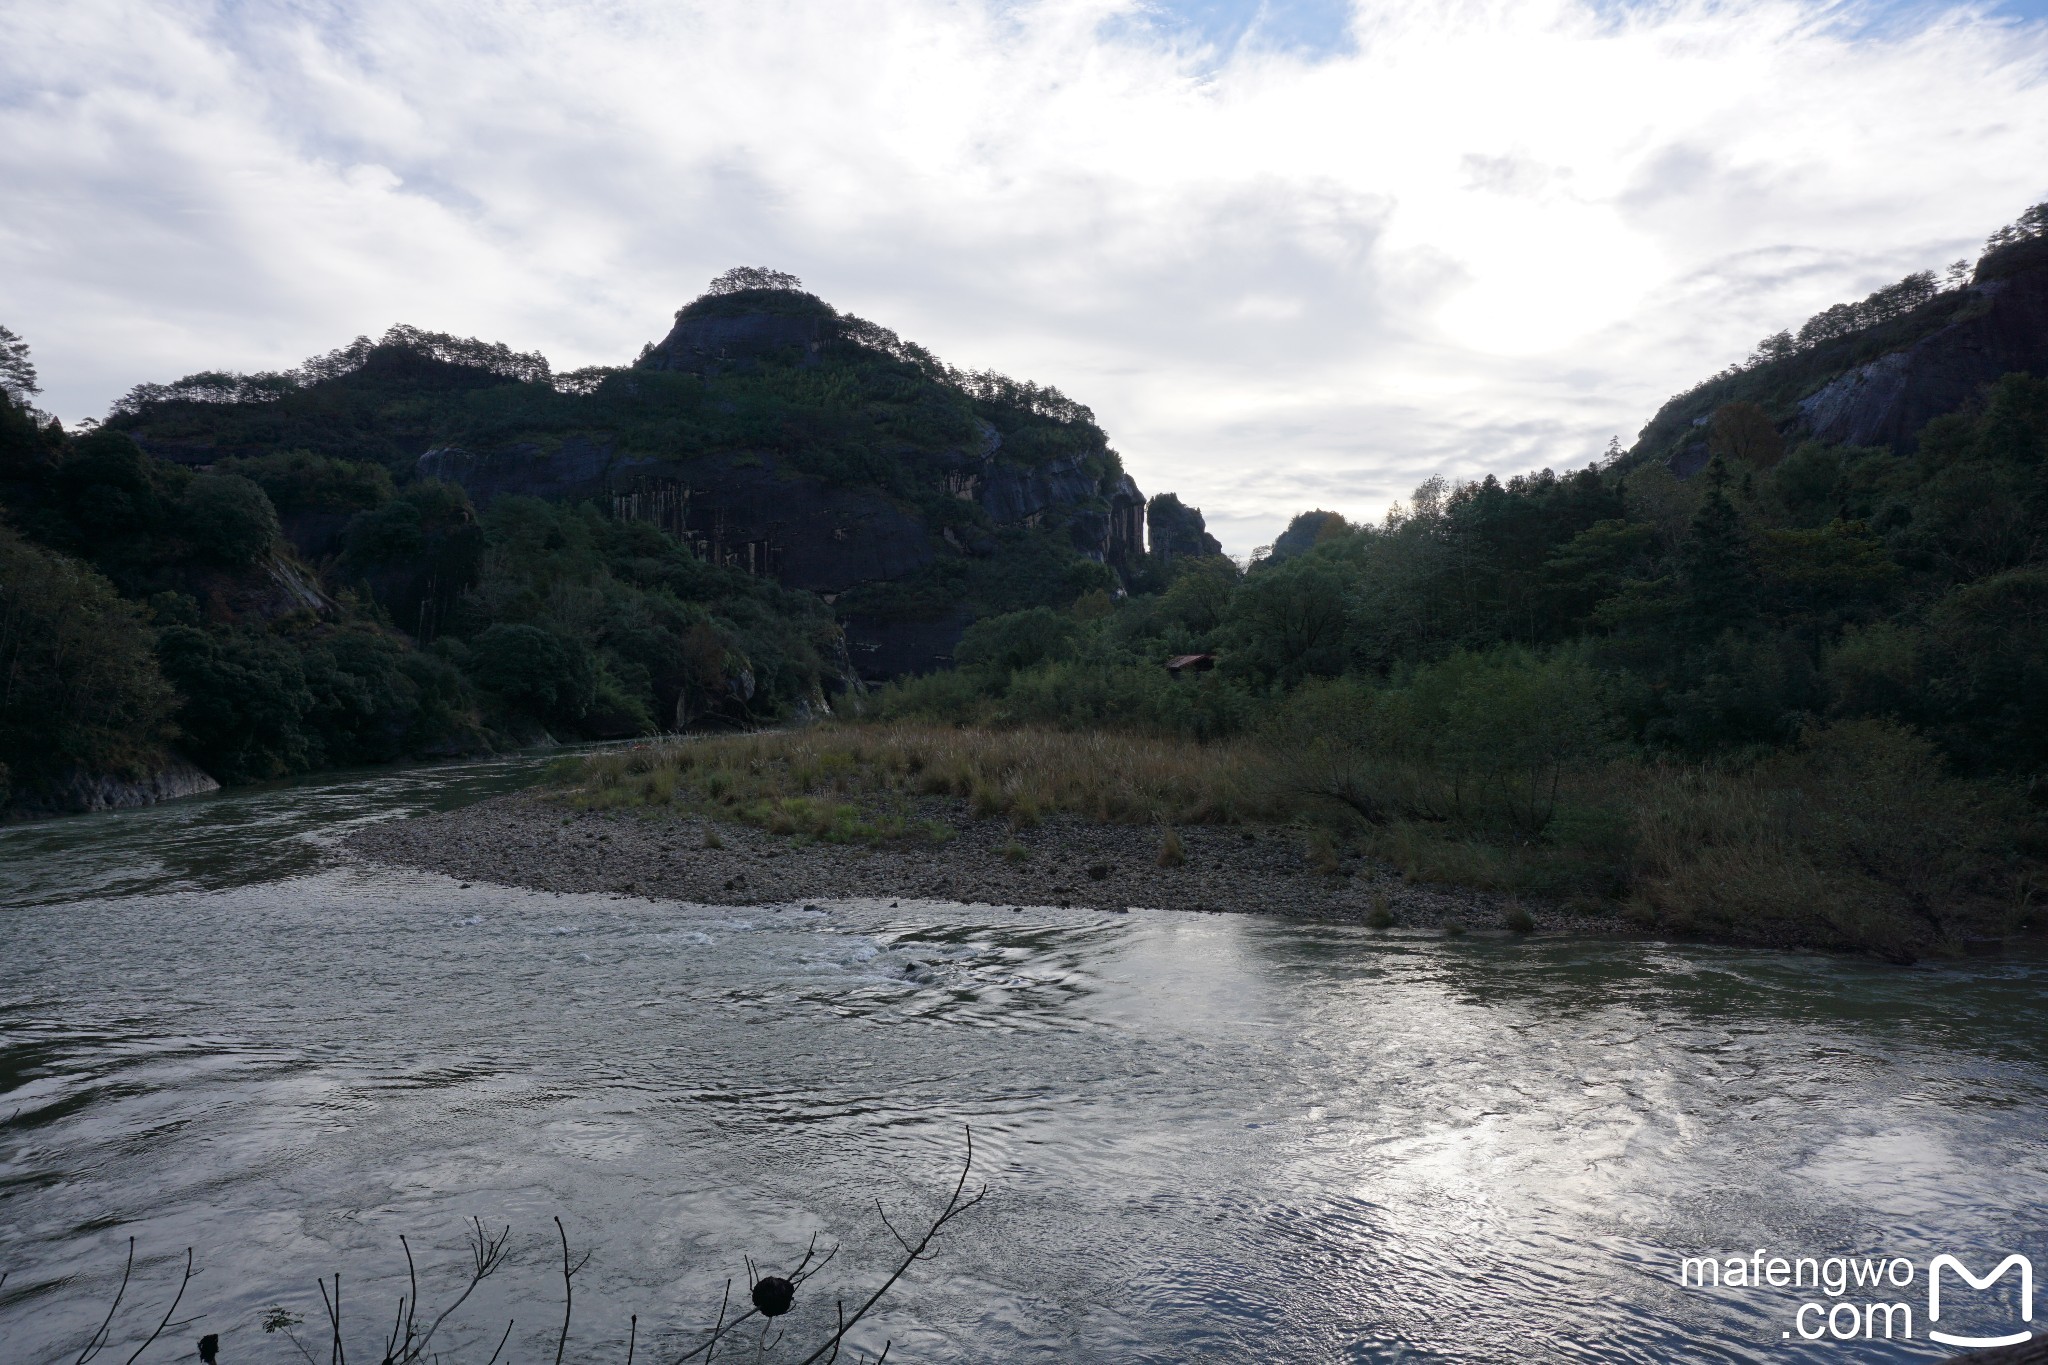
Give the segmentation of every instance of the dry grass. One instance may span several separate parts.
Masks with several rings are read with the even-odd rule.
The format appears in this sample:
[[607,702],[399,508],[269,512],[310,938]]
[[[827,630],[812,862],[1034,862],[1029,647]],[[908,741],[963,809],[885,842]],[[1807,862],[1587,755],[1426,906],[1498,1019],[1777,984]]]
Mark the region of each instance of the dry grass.
[[1284,820],[1294,812],[1272,782],[1264,754],[1250,745],[1205,745],[1178,739],[1040,730],[982,730],[898,724],[869,726],[820,726],[803,730],[656,743],[564,763],[559,772],[574,803],[587,808],[666,808],[733,819],[775,832],[838,841],[897,838],[936,832],[912,818],[919,797],[959,797],[976,819],[1006,819],[1015,830],[1031,828],[1053,813],[1118,824],[1189,824]]
[[[1358,842],[1411,880],[1448,883],[1620,914],[1655,930],[1779,944],[1856,948],[1903,960],[1963,937],[2011,930],[2026,907],[2025,816],[1998,790],[1945,776],[1931,744],[1898,726],[1858,721],[1815,734],[1805,746],[1743,769],[1614,761],[1566,773],[1554,817],[1536,838],[1481,811],[1464,820],[1397,815],[1374,825],[1301,782],[1283,753],[1257,746],[1099,732],[958,728],[912,724],[852,725],[653,744],[565,763],[559,773],[575,805],[669,809],[747,823],[771,832],[837,842],[951,837],[951,824],[918,817],[921,798],[957,798],[975,818],[1007,820],[1014,834],[1057,814],[1116,824],[1160,826],[1159,863],[1176,867],[1186,856],[1176,825],[1292,823],[1304,827],[1306,862],[1325,873],[1340,868],[1340,842]],[[1354,764],[1369,786],[1373,760],[1368,753]]]
[[1185,846],[1177,831],[1167,827],[1162,833],[1156,859],[1158,865],[1163,868],[1176,868],[1184,865],[1186,861]]
[[1635,916],[1667,928],[1777,942],[1861,948],[1896,960],[1908,960],[1948,939],[2012,932],[2024,917],[2023,898],[2014,893],[2030,881],[2025,817],[2010,791],[1949,777],[1929,742],[1887,722],[1853,722],[1820,733],[1804,748],[1732,774],[1699,768],[1639,767],[1616,773],[1635,812],[1630,878]]

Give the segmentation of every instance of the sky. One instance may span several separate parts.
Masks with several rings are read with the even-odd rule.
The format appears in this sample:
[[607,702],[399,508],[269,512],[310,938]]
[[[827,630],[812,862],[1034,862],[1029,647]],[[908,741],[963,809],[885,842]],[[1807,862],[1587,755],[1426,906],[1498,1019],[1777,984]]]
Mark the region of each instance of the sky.
[[0,320],[32,345],[48,409],[70,421],[99,416],[129,387],[206,369],[280,369],[400,322],[544,352],[558,369],[628,361],[727,266],[766,265],[957,364],[1052,384],[1090,405],[1145,492],[1177,491],[1240,556],[1312,506],[1373,520],[1425,479],[1578,467],[1636,433],[1661,403],[1825,306],[1979,251],[1985,235],[2048,195],[2048,0],[1973,5],[1661,0],[726,0],[11,0],[0,8]]

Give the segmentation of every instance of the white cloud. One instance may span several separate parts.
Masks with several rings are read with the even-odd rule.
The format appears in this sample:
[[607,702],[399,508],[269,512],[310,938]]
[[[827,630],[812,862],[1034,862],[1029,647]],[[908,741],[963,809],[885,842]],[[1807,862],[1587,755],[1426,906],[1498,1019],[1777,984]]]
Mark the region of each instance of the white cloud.
[[1309,504],[1370,518],[1424,477],[1579,463],[1765,333],[1915,269],[1952,260],[2048,189],[2048,30],[1962,10],[1873,30],[1860,10],[1774,0],[1614,9],[1561,0],[1376,4],[1354,15],[1351,49],[1334,54],[1173,47],[1121,0],[784,0],[692,5],[665,0],[13,1],[0,17],[0,319],[30,339],[56,411],[93,416],[132,383],[206,369],[280,366],[401,320],[542,349],[561,366],[628,359],[715,272],[739,262],[794,270],[827,299],[922,341],[956,363],[1050,381],[1095,407],[1141,484],[1200,504],[1241,553]]

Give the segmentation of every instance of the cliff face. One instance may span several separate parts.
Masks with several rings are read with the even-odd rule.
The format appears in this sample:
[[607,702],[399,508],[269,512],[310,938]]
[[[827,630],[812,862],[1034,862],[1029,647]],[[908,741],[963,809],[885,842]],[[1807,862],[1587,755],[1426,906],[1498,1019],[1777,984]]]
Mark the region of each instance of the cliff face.
[[135,779],[71,769],[46,789],[21,794],[17,809],[25,813],[41,815],[83,813],[133,808],[220,790],[220,783],[181,756],[167,755],[152,770]]
[[679,312],[673,329],[629,370],[601,381],[598,412],[671,410],[703,435],[677,441],[647,429],[591,423],[581,430],[490,441],[450,441],[425,449],[409,474],[459,484],[480,508],[510,494],[600,505],[617,518],[650,523],[686,542],[698,557],[838,600],[851,661],[863,677],[879,679],[946,666],[961,632],[980,610],[1010,609],[981,599],[1017,597],[1015,590],[976,593],[974,583],[1053,581],[1046,556],[1078,557],[1118,573],[1145,554],[1147,499],[1118,463],[1087,411],[1054,392],[988,375],[960,375],[878,327],[842,316],[807,293],[761,290],[702,298]]
[[1224,553],[1220,542],[1208,532],[1200,509],[1186,506],[1173,493],[1164,493],[1153,498],[1146,510],[1152,552],[1164,559],[1180,557],[1214,557]]
[[[989,553],[994,546],[986,535],[936,532],[918,512],[876,490],[836,485],[804,473],[773,453],[737,452],[675,459],[622,454],[608,436],[578,436],[551,446],[520,441],[478,450],[453,445],[431,448],[418,459],[418,475],[460,484],[479,507],[508,494],[562,501],[596,501],[621,519],[651,522],[690,544],[700,558],[772,577],[786,584],[831,596],[862,584],[902,578],[945,554]],[[1033,529],[1052,519],[1064,523],[1072,547],[1098,563],[1122,567],[1144,552],[1144,495],[1127,474],[1103,481],[1074,456],[1031,470],[1000,462],[992,452],[983,458],[958,457],[945,472],[945,491],[984,510],[994,526]]]
[[[977,615],[1066,602],[1097,588],[1113,589],[1146,552],[1146,502],[1088,409],[1049,387],[948,367],[924,350],[786,283],[730,289],[724,281],[677,313],[671,330],[632,365],[553,377],[542,357],[404,328],[278,376],[198,376],[139,394],[119,421],[150,449],[193,464],[278,455],[384,466],[402,491],[426,479],[459,486],[480,510],[509,495],[595,505],[616,519],[649,523],[684,542],[698,558],[816,593],[835,605],[862,673],[880,678],[946,661],[961,628]],[[422,601],[451,606],[477,570],[437,559],[425,578],[362,577],[401,627],[425,636]],[[354,513],[311,504],[284,518],[287,533],[311,561],[326,563],[353,553]]]
[[1827,443],[1912,450],[1923,427],[1935,417],[1957,409],[1982,387],[2013,371],[2048,376],[2048,268],[2035,268],[2013,278],[1991,280],[1973,287],[1975,298],[1946,325],[1910,345],[1848,371],[1798,403],[1799,430]]
[[716,374],[771,356],[789,356],[814,365],[824,344],[835,337],[830,309],[792,311],[716,311],[706,314],[681,313],[668,336],[637,363],[637,368],[659,371]]
[[1973,283],[1943,292],[1906,314],[1826,341],[1783,359],[1718,376],[1667,402],[1643,430],[1627,461],[1662,460],[1684,478],[1708,463],[1705,426],[1721,405],[1739,401],[1760,404],[1790,444],[1809,438],[1832,444],[1881,446],[1909,453],[1929,420],[1964,406],[1986,385],[2011,372],[2048,375],[2048,238],[1985,256]]
[[621,519],[649,522],[687,542],[701,559],[772,577],[788,585],[832,596],[865,582],[902,577],[930,562],[938,552],[924,522],[875,490],[835,486],[791,468],[775,454],[727,453],[672,459],[621,454],[613,440],[601,435],[570,438],[550,448],[529,441],[478,450],[449,446],[428,450],[419,459],[419,474],[460,484],[480,507],[511,493],[560,501],[595,501]]

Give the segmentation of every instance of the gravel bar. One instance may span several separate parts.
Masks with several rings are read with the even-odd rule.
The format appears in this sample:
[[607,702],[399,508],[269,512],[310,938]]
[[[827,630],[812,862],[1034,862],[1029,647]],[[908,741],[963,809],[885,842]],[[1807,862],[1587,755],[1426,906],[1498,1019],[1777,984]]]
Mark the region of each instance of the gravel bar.
[[[378,824],[349,837],[343,847],[363,857],[473,881],[561,892],[607,892],[731,907],[856,898],[887,898],[1014,906],[1238,912],[1364,924],[1380,904],[1406,929],[1502,929],[1509,898],[1459,888],[1409,883],[1385,863],[1348,855],[1334,873],[1311,867],[1302,831],[1284,827],[1182,826],[1183,865],[1159,867],[1160,833],[1149,827],[1103,824],[1063,815],[1014,833],[1004,821],[971,819],[963,801],[930,801],[919,814],[951,825],[955,838],[872,845],[828,844],[772,834],[747,826],[668,813],[575,811],[539,792],[498,797],[455,811]],[[1616,921],[1571,914],[1537,901],[1522,901],[1538,930],[1614,934]],[[1028,852],[1020,861],[1004,855],[1013,839]],[[720,847],[705,846],[712,831]]]

